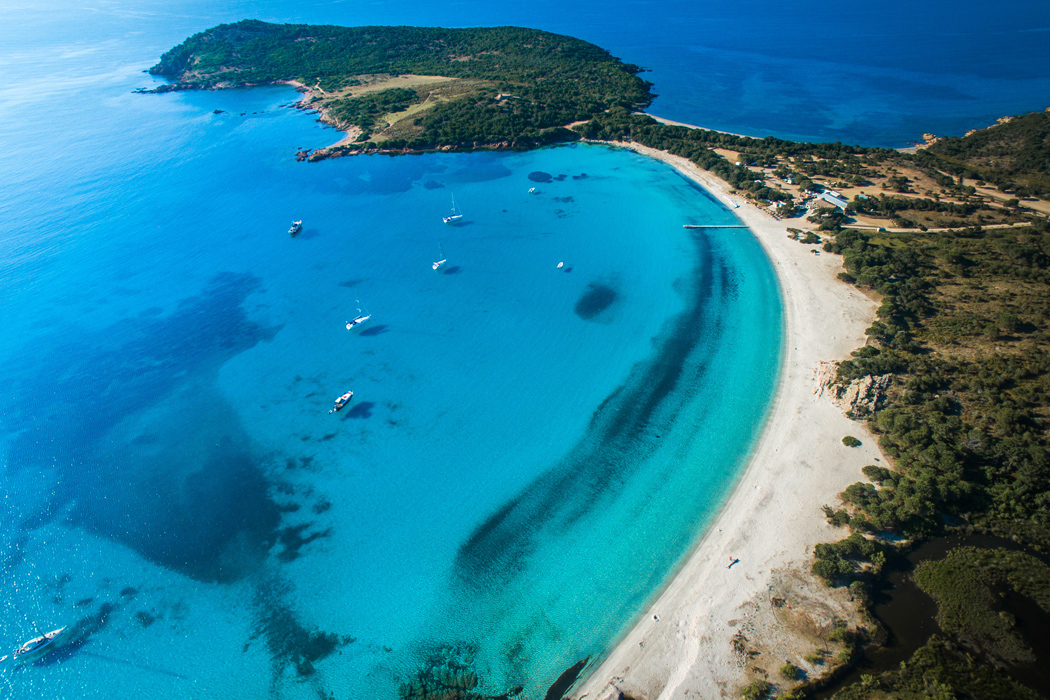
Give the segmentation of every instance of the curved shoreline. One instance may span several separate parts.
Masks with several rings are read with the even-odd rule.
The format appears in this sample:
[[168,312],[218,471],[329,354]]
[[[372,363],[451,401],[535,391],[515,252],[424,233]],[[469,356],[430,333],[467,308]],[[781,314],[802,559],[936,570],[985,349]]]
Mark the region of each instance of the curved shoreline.
[[[781,576],[803,579],[833,618],[854,619],[857,612],[842,590],[832,591],[809,573],[814,544],[836,540],[842,534],[827,524],[819,505],[832,502],[848,485],[863,478],[861,467],[883,457],[862,424],[849,420],[821,391],[817,373],[821,362],[844,359],[867,340],[863,331],[874,321],[877,304],[835,277],[842,268],[839,256],[812,254],[813,249],[787,237],[787,225],[739,198],[729,198],[730,186],[686,159],[635,143],[597,142],[631,150],[664,163],[723,202],[740,201],[733,211],[762,245],[776,273],[783,307],[783,348],[779,380],[767,418],[747,464],[716,517],[653,602],[609,652],[586,670],[568,697],[577,700],[616,700],[621,694],[645,700],[680,698],[737,698],[755,661],[734,651],[733,638],[744,627],[782,642],[780,656],[765,662],[770,682],[776,682],[776,669],[788,659],[815,677],[826,668],[804,664],[802,654],[813,650],[778,625],[768,594]],[[847,434],[859,436],[864,444],[858,448],[845,448],[840,439]],[[740,561],[727,570],[726,561],[736,558]],[[309,94],[305,86],[289,85]]]
[[[783,303],[784,345],[779,382],[767,422],[742,475],[710,527],[649,609],[569,696],[575,700],[618,698],[620,694],[648,700],[694,697],[735,698],[760,665],[771,683],[778,680],[776,671],[787,659],[816,676],[825,668],[806,664],[801,657],[813,650],[812,636],[781,622],[771,601],[774,589],[788,587],[807,608],[811,624],[856,617],[856,609],[844,591],[828,589],[809,572],[813,545],[840,537],[822,515],[820,504],[834,502],[838,493],[862,477],[861,467],[883,457],[862,424],[851,420],[822,392],[818,377],[820,362],[843,359],[865,343],[864,331],[874,319],[876,304],[835,277],[842,267],[838,256],[812,254],[813,249],[787,237],[786,224],[743,202],[734,212],[760,241],[777,274]],[[614,143],[663,162],[725,202],[730,187],[683,158],[632,143]],[[737,634],[763,640],[757,657],[743,654],[733,646]],[[840,440],[845,434],[861,437],[862,447],[846,448]],[[729,569],[726,562],[738,558]]]
[[[816,613],[818,626],[840,619],[856,622],[861,614],[844,589],[829,589],[810,572],[814,544],[839,540],[842,531],[830,527],[819,506],[832,503],[847,486],[864,478],[861,467],[885,459],[864,424],[847,418],[824,392],[819,378],[822,363],[841,360],[866,343],[865,331],[875,319],[876,303],[835,277],[842,269],[840,256],[813,253],[814,248],[788,238],[788,222],[777,220],[742,198],[730,198],[731,186],[684,158],[634,143],[596,142],[630,150],[665,163],[724,203],[740,203],[733,212],[760,242],[776,273],[783,307],[783,349],[778,384],[765,423],[745,467],[716,517],[650,606],[606,655],[592,663],[566,698],[574,700],[617,700],[621,695],[642,700],[738,698],[740,688],[755,676],[756,662],[765,668],[764,679],[783,682],[776,670],[788,659],[814,679],[830,668],[806,663],[802,657],[814,650],[813,639],[781,623],[771,601],[773,590],[787,589]],[[769,640],[756,660],[734,648],[734,639],[745,630],[754,639],[765,636]],[[847,449],[840,440],[846,435],[858,436],[863,445]],[[726,561],[741,560],[727,570]]]

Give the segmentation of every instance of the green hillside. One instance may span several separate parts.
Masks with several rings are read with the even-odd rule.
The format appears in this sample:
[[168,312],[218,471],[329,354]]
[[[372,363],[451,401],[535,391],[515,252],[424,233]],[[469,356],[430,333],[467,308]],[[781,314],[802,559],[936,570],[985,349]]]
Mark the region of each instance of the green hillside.
[[383,123],[396,124],[400,113],[410,113],[410,121],[384,142],[385,149],[420,149],[447,146],[507,145],[525,147],[546,142],[579,138],[561,127],[590,118],[612,107],[641,108],[651,103],[650,84],[638,77],[641,68],[623,63],[598,46],[571,37],[516,27],[455,29],[408,27],[352,27],[269,24],[253,20],[221,25],[195,35],[164,54],[150,72],[174,81],[159,90],[233,87],[295,81],[315,90],[312,105],[322,110],[337,108],[351,117],[366,112],[372,125],[378,120],[375,107],[346,104],[359,97],[338,92],[378,79],[399,75],[442,76],[451,80],[437,89],[409,86],[414,94],[385,100],[401,110],[389,113]]
[[1038,112],[1007,119],[991,127],[972,132],[966,136],[941,139],[925,150],[953,168],[957,174],[990,182],[1005,190],[1013,190],[1020,197],[1031,196],[1050,197],[1050,112]]

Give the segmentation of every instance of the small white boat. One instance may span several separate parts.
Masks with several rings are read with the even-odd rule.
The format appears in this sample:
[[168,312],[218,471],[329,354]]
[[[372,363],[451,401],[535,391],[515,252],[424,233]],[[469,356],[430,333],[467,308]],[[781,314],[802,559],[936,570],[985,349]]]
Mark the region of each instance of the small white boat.
[[351,321],[346,324],[346,329],[350,330],[364,324],[371,318],[371,313],[366,315],[360,315],[356,317]]
[[442,258],[432,263],[432,269],[436,271],[437,270],[446,264],[447,260],[443,254],[443,250],[439,243],[439,251]]
[[528,190],[529,195],[530,194],[534,194],[536,193],[536,189],[537,188],[533,187]]
[[559,262],[557,265],[557,269],[562,269],[564,265],[564,262]]
[[448,216],[442,218],[444,224],[454,224],[458,222],[463,218],[463,214],[458,210],[454,200],[454,195],[452,201],[452,213]]
[[342,395],[335,400],[333,408],[329,410],[329,414],[337,412],[346,406],[351,400],[353,396],[353,391],[351,390]]
[[290,236],[295,236],[301,231],[302,227],[302,220],[293,221],[293,222],[288,232]]
[[360,304],[360,301],[358,300],[357,316],[351,321],[346,323],[346,329],[351,330],[367,322],[371,317],[371,313],[363,314]]
[[13,660],[17,661],[28,657],[46,648],[68,628],[64,626],[28,641],[24,643],[12,652],[11,656]]

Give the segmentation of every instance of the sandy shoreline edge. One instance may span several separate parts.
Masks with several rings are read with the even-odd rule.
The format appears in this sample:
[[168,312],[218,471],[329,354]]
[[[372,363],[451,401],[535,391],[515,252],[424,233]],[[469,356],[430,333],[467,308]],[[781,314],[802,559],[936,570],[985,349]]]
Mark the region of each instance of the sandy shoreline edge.
[[[852,607],[842,591],[832,593],[809,573],[813,545],[842,537],[844,532],[828,525],[819,506],[837,503],[836,496],[851,483],[863,479],[861,467],[884,459],[864,425],[848,419],[821,389],[817,374],[822,362],[840,360],[865,343],[864,331],[875,318],[876,303],[835,277],[842,268],[840,256],[813,253],[814,247],[787,238],[787,224],[742,201],[735,213],[760,241],[776,271],[783,303],[784,343],[779,385],[767,422],[741,477],[711,527],[651,607],[617,645],[568,695],[575,700],[617,698],[621,693],[643,700],[682,698],[735,698],[749,678],[767,676],[770,683],[783,682],[775,671],[788,660],[816,675],[823,669],[805,664],[800,657],[813,650],[813,631],[851,614]],[[670,165],[726,203],[730,186],[683,158],[633,143],[613,143]],[[797,602],[803,624],[786,624],[771,602],[775,592]],[[733,637],[738,634],[759,639],[763,652],[750,658],[734,650]],[[861,447],[849,448],[841,443],[846,434],[862,439]],[[727,569],[732,558],[741,560]]]

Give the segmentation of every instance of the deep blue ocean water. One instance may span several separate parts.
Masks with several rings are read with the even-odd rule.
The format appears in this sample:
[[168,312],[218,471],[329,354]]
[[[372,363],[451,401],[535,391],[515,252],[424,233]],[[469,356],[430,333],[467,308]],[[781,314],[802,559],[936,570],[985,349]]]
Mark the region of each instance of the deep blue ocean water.
[[[298,95],[287,88],[133,96],[159,54],[195,31],[240,18],[349,24],[520,24],[580,35],[648,68],[661,96],[652,111],[667,117],[734,131],[898,145],[924,131],[956,131],[1046,102],[1045,10],[1034,4],[963,13],[958,4],[904,14],[886,3],[869,15],[759,3],[725,7],[668,3],[578,4],[205,2],[4,5],[0,97],[0,518],[1,650],[55,626],[69,625],[63,644],[36,662],[0,668],[0,695],[79,697],[390,697],[421,668],[473,669],[490,695],[520,684],[535,698],[571,663],[602,654],[658,590],[722,504],[764,419],[779,365],[780,311],[775,276],[759,245],[745,230],[686,231],[682,223],[735,223],[726,208],[667,167],[630,153],[583,145],[537,151],[295,162],[294,151],[331,144],[340,135],[288,106]],[[454,196],[467,218],[458,228],[440,224]],[[336,395],[353,388],[354,403],[338,415],[326,413]],[[374,317],[352,334],[343,326],[361,308]],[[305,230],[294,240],[285,231],[300,217]],[[430,264],[443,254],[450,262],[436,274]],[[916,54],[919,35],[934,48]]]

